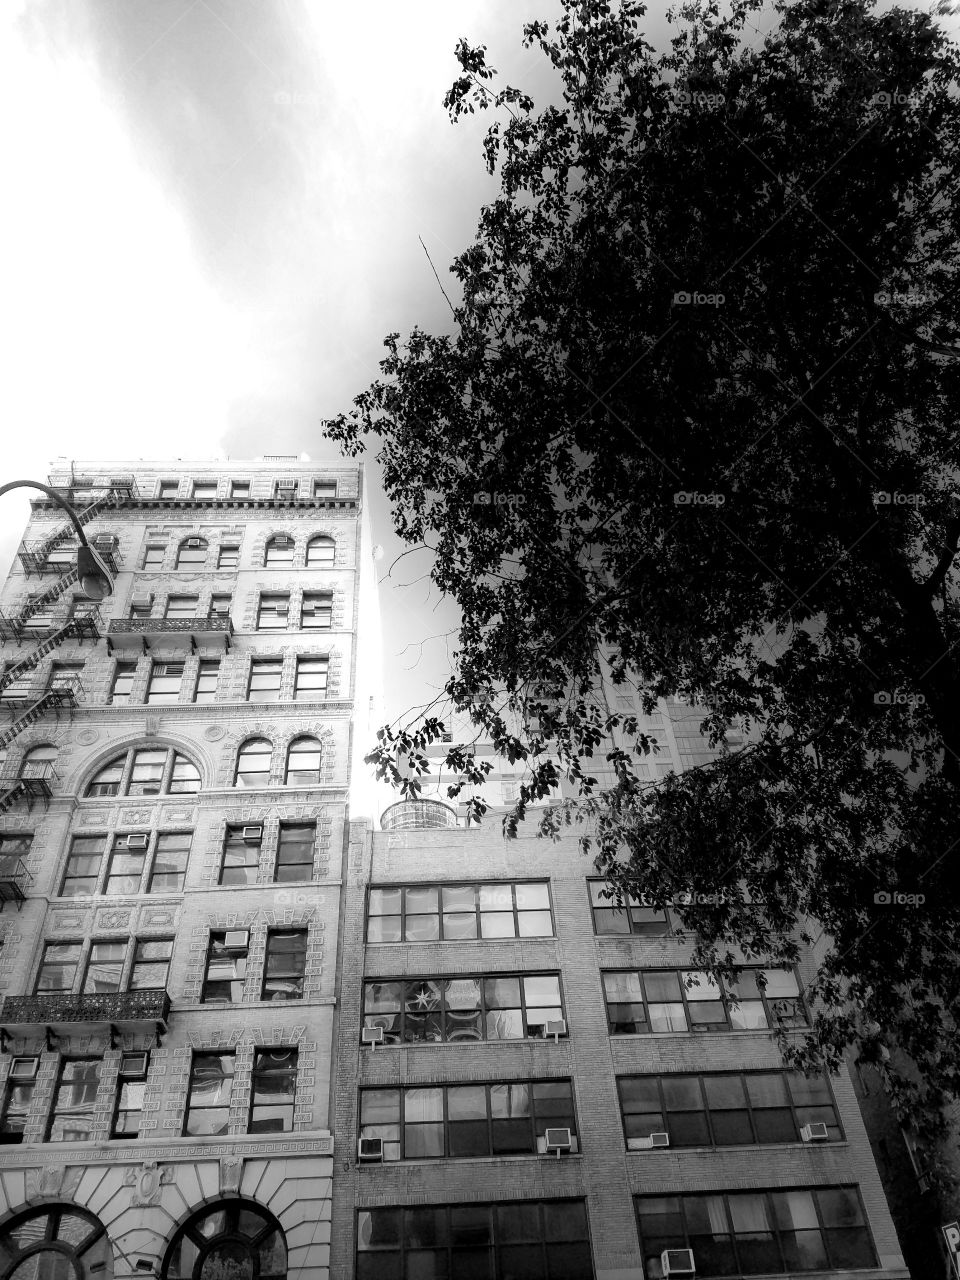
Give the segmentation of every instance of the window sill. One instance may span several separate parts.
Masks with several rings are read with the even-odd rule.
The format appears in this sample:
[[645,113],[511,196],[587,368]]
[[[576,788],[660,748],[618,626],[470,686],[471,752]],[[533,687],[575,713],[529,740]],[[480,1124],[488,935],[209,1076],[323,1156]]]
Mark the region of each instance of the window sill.
[[510,936],[495,938],[471,938],[437,939],[398,941],[367,941],[364,946],[371,947],[395,948],[415,946],[445,945],[475,943],[490,945],[512,942],[522,943],[531,942],[556,942],[558,937],[554,934],[549,935],[522,936]]
[[720,1152],[728,1153],[740,1150],[752,1153],[773,1151],[782,1152],[827,1148],[832,1150],[849,1147],[849,1141],[845,1139],[811,1142],[798,1141],[758,1144],[759,1143],[707,1146],[673,1146],[641,1149],[625,1147],[626,1155],[647,1158],[653,1151],[670,1155],[697,1154]]

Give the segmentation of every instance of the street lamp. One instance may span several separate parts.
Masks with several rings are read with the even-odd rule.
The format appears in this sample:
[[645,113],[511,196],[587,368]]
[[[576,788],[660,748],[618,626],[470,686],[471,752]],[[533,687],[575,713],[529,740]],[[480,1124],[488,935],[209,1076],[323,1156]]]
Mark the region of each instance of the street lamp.
[[102,558],[88,542],[78,518],[70,506],[51,487],[29,480],[18,480],[0,486],[0,496],[13,489],[21,487],[31,487],[43,492],[66,513],[74,527],[80,543],[77,556],[77,570],[81,592],[90,600],[98,602],[113,593],[113,578]]

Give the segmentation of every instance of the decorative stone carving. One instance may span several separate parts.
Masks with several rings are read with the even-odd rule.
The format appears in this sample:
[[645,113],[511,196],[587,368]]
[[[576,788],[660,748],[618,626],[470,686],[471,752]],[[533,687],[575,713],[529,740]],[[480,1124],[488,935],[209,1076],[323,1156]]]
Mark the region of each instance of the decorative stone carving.
[[139,1166],[126,1171],[123,1179],[124,1185],[133,1187],[131,1205],[137,1207],[148,1207],[157,1205],[160,1199],[161,1187],[172,1182],[175,1176],[172,1169],[159,1166],[156,1160],[146,1160]]
[[220,1192],[222,1196],[238,1194],[245,1161],[242,1157],[222,1157],[219,1162],[220,1168]]
[[100,735],[98,730],[91,728],[87,728],[78,732],[77,737],[77,742],[83,745],[91,745],[99,740]]
[[210,725],[204,732],[204,736],[211,741],[217,741],[224,737],[226,731],[221,725]]

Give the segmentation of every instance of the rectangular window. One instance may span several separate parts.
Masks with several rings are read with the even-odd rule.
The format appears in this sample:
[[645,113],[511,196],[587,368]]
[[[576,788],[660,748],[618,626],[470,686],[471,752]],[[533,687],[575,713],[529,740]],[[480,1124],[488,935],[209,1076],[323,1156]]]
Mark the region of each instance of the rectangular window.
[[547,881],[522,883],[496,882],[485,884],[447,884],[377,887],[370,890],[367,926],[367,942],[384,942],[482,939],[553,936],[554,932]]
[[106,847],[106,836],[74,836],[72,839],[63,881],[60,890],[60,897],[79,897],[88,896],[96,893],[103,857]]
[[547,1037],[549,1024],[555,1024],[564,1018],[558,974],[504,974],[495,976],[459,976],[455,978],[413,978],[369,981],[364,986],[364,1027],[382,1027],[385,1042],[391,1044],[425,1042],[490,1041]]
[[219,548],[218,552],[217,565],[217,569],[226,569],[237,568],[239,563],[239,544],[222,544]]
[[333,597],[332,593],[322,592],[304,592],[302,598],[301,621],[301,629],[330,630],[332,623],[332,613]]
[[54,662],[51,666],[47,687],[48,691],[59,689],[78,689],[79,680],[84,668],[84,663]]
[[594,1272],[589,1239],[585,1202],[581,1200],[526,1200],[511,1202],[380,1207],[358,1210],[356,1280],[377,1280],[388,1277],[489,1277],[540,1280],[548,1276],[592,1280]]
[[[23,624],[24,631],[33,634],[47,631],[54,625],[54,608],[52,602],[48,602],[35,611]],[[27,604],[32,607],[38,595],[34,594],[28,597]]]
[[220,659],[203,659],[199,661],[194,697],[194,703],[207,703],[215,701],[220,667]]
[[127,792],[131,796],[151,796],[161,794],[164,773],[167,761],[167,749],[148,749],[146,750],[137,750],[134,755]]
[[94,940],[89,952],[83,986],[83,994],[116,993],[121,990],[121,981],[127,946],[126,941]]
[[130,991],[167,989],[169,970],[172,953],[173,939],[140,939],[135,942],[133,960],[128,987]]
[[795,974],[789,969],[744,968],[736,983],[726,982],[720,985],[707,973],[690,970],[607,971],[603,976],[610,1034],[639,1034],[651,1032],[726,1031],[763,1029],[779,1025],[794,1026],[806,1024],[807,1017]]
[[211,598],[209,614],[212,617],[229,617],[232,603],[232,596],[228,593],[214,593]]
[[327,685],[328,658],[297,658],[294,696],[295,700],[318,701],[325,697]]
[[274,487],[274,496],[278,498],[293,499],[297,498],[298,486],[296,480],[285,479],[276,481]]
[[[0,693],[0,697],[5,702],[21,702],[26,700],[30,692],[34,677],[34,671],[28,671],[14,678]],[[3,669],[5,673],[18,664],[12,663],[6,663]]]
[[[0,1145],[22,1143],[32,1104],[36,1081],[35,1076],[39,1059],[34,1058],[33,1063],[33,1078],[22,1079],[12,1074],[12,1069],[5,1086],[2,1107],[0,1111]],[[19,1062],[27,1062],[26,1058]]]
[[778,1070],[759,1072],[623,1077],[618,1080],[621,1110],[628,1149],[641,1150],[652,1146],[650,1139],[653,1133],[667,1133],[670,1147],[758,1145],[801,1141],[801,1129],[812,1122],[826,1123],[829,1140],[838,1141],[843,1137],[827,1076],[807,1078],[800,1073]]
[[235,1063],[235,1052],[220,1053],[195,1053],[192,1062],[183,1132],[185,1136],[221,1135],[228,1131],[230,1105]]
[[231,498],[249,498],[251,490],[251,485],[249,481],[232,481],[230,489]]
[[187,618],[195,618],[198,613],[199,596],[195,595],[172,595],[168,597],[164,617],[168,619]]
[[660,1254],[667,1249],[691,1249],[698,1275],[740,1275],[870,1268],[878,1265],[856,1186],[746,1191],[635,1197],[645,1274],[660,1275]]
[[118,1081],[117,1103],[110,1137],[116,1139],[134,1139],[139,1137],[149,1057],[147,1053],[124,1053],[121,1059]]
[[618,905],[613,897],[604,895],[609,893],[607,882],[600,880],[588,880],[595,933],[606,935],[622,934],[647,937],[667,936],[672,930],[667,910],[657,910],[645,904],[641,898],[627,896],[622,907]]
[[152,570],[157,571],[162,570],[164,564],[165,552],[165,545],[153,544],[146,546],[141,567],[144,570]]
[[273,1049],[257,1049],[255,1056],[252,1081],[251,1108],[248,1133],[292,1132],[297,1078],[298,1052],[297,1048],[277,1048]]
[[29,854],[31,848],[33,837],[32,833],[8,833],[0,835],[0,880],[13,881],[19,883],[23,876],[24,870],[21,866],[21,860]]
[[381,1138],[384,1161],[433,1158],[464,1158],[545,1153],[547,1128],[569,1128],[573,1140],[571,1150],[578,1151],[571,1081],[567,1079],[421,1087],[367,1089],[360,1092],[360,1139]]
[[261,594],[259,602],[257,620],[257,630],[271,630],[286,629],[288,625],[290,593],[273,593],[271,594]]
[[146,865],[149,836],[143,833],[130,833],[115,837],[108,862],[107,875],[103,890],[104,894],[113,895],[136,894],[140,892],[144,869]]
[[109,700],[110,704],[126,704],[130,703],[137,667],[136,662],[126,662],[118,661],[115,667]]
[[255,884],[257,881],[262,841],[262,826],[243,826],[227,827],[225,836],[219,884],[224,885],[236,885]]
[[147,704],[170,704],[179,702],[184,663],[165,663],[153,662],[151,669],[146,699]]
[[335,499],[337,495],[337,483],[334,481],[323,481],[315,480],[313,483],[313,497],[317,499]]
[[63,1059],[48,1126],[46,1140],[50,1142],[90,1141],[95,1135],[95,1108],[100,1076],[101,1059]]
[[161,480],[159,483],[159,498],[176,498],[179,493],[179,489],[180,485],[178,480]]
[[249,934],[246,930],[211,932],[207,959],[206,972],[200,1002],[213,1003],[231,1003],[238,1004],[242,1002],[247,963]]
[[279,659],[255,659],[251,661],[250,680],[248,691],[248,700],[255,702],[276,702],[280,700],[283,661]]
[[312,879],[313,871],[314,847],[316,842],[316,823],[305,823],[301,824],[281,824],[280,829],[276,864],[274,882],[308,881]]
[[152,612],[152,597],[147,600],[138,600],[131,602],[129,613],[130,620],[146,620],[150,619]]
[[194,499],[206,500],[215,499],[217,496],[217,481],[194,481],[193,486],[193,495]]
[[307,940],[307,929],[294,930],[269,930],[267,937],[263,985],[261,999],[266,1000],[283,1000],[302,999],[306,962]]

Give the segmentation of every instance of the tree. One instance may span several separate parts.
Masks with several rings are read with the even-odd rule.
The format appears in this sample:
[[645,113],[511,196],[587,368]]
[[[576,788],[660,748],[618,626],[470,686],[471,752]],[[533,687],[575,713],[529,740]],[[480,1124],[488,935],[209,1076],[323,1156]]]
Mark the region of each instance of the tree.
[[[896,1104],[928,1140],[942,1132],[941,1103],[960,1094],[960,924],[955,887],[960,763],[958,341],[958,50],[926,14],[898,9],[876,16],[867,0],[779,0],[771,34],[758,35],[759,0],[735,0],[729,13],[707,0],[684,7],[668,52],[658,54],[643,36],[641,3],[565,0],[561,21],[524,29],[557,73],[561,100],[539,110],[522,90],[497,86],[483,49],[459,43],[460,76],[444,100],[452,118],[489,109],[484,157],[502,192],[482,213],[475,241],[451,266],[462,290],[452,334],[389,335],[380,378],[327,431],[351,455],[375,439],[399,536],[433,552],[431,577],[462,609],[459,649],[445,693],[502,754],[531,764],[509,832],[555,778],[551,754],[577,791],[543,818],[544,833],[582,822],[582,842],[620,893],[641,892],[657,907],[693,888],[718,901],[689,903],[682,920],[698,936],[696,963],[735,975],[735,948],[787,964],[820,936],[814,1024],[801,1040],[779,1033],[788,1062],[834,1067],[854,1039],[864,1059],[881,1064],[899,1047],[916,1068],[885,1067]],[[717,759],[652,786],[636,767],[650,746],[634,718],[603,710],[595,696],[605,653],[614,682],[635,681],[647,712],[663,696],[699,705]],[[406,729],[383,728],[370,760],[411,795],[443,722],[434,714]],[[455,748],[447,758],[460,786],[482,780],[484,770]],[[524,708],[545,689],[564,698],[542,701],[539,731],[522,729]],[[743,750],[723,748],[731,725],[749,731]]]

